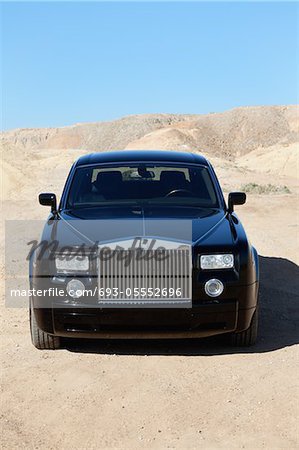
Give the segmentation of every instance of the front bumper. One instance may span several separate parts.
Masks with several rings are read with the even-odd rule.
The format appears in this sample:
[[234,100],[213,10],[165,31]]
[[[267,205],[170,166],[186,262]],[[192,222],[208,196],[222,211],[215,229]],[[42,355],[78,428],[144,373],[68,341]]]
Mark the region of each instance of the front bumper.
[[249,327],[255,308],[239,309],[239,302],[235,300],[219,303],[214,303],[197,305],[190,309],[102,309],[55,308],[49,309],[35,309],[36,318],[39,327],[48,333],[63,337],[79,338],[186,338],[203,337],[243,330]]
[[[258,282],[247,285],[232,285],[227,287],[222,295],[216,299],[212,299],[203,293],[203,289],[196,284],[192,291],[192,308],[186,308],[102,308],[94,303],[92,305],[86,304],[82,307],[62,304],[60,300],[52,297],[32,298],[35,315],[39,328],[50,334],[63,337],[87,338],[182,338],[203,337],[232,332],[238,332],[248,329],[257,304]],[[45,280],[43,280],[43,287],[50,284]]]

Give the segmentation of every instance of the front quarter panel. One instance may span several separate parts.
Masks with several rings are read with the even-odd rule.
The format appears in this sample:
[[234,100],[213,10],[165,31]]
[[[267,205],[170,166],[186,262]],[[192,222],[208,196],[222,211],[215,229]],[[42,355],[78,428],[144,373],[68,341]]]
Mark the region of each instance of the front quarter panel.
[[[223,302],[233,300],[238,302],[240,309],[255,308],[257,302],[258,280],[258,256],[255,248],[253,248],[248,240],[244,229],[236,214],[227,214],[217,228],[211,233],[197,243],[194,249],[193,278],[194,303],[199,303],[202,301],[210,301]],[[235,265],[233,269],[202,270],[200,267],[200,254],[216,254],[218,253],[234,253]],[[212,278],[220,279],[223,283],[225,288],[222,294],[214,300],[205,293],[204,288],[205,283]]]
[[256,249],[252,246],[247,237],[246,233],[242,224],[237,215],[234,212],[230,217],[230,224],[232,233],[232,237],[234,242],[235,247],[238,251],[240,263],[240,284],[249,285],[258,282],[259,271],[258,268],[258,257]]

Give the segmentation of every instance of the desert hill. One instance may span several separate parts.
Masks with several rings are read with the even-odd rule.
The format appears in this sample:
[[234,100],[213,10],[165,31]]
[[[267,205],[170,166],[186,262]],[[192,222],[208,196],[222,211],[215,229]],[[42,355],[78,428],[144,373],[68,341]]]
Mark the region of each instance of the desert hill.
[[17,129],[1,133],[3,194],[5,199],[18,197],[21,185],[23,194],[31,189],[32,174],[36,174],[35,188],[43,189],[50,169],[50,183],[53,187],[62,183],[72,162],[79,156],[86,153],[116,149],[163,149],[198,152],[208,156],[216,166],[218,173],[222,174],[226,181],[229,167],[242,174],[246,172],[250,181],[254,172],[267,173],[273,176],[283,175],[287,177],[296,178],[298,174],[299,134],[299,106],[266,106],[237,108],[221,113],[212,113],[203,115],[150,114],[129,116],[118,120],[107,122],[85,123],[59,128]]
[[2,133],[2,141],[24,149],[34,149],[43,148],[80,149],[88,151],[99,151],[128,148],[151,149],[162,148],[191,151],[199,151],[221,157],[237,157],[248,153],[260,147],[266,148],[278,144],[286,146],[299,141],[299,111],[297,106],[263,106],[237,108],[221,113],[213,113],[205,115],[178,115],[170,114],[136,115],[109,122],[89,123],[77,124],[69,127],[36,129],[18,129]]

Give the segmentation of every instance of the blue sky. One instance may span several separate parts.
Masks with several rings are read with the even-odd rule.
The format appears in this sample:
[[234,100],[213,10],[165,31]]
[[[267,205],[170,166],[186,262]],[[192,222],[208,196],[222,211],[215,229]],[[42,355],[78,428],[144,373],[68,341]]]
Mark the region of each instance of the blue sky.
[[111,120],[128,114],[169,112],[176,113],[204,113],[220,111],[244,105],[292,104],[298,102],[298,54],[296,50],[298,41],[298,5],[294,3],[228,3],[224,2],[128,3],[6,3],[2,4],[2,128],[60,126],[81,122]]

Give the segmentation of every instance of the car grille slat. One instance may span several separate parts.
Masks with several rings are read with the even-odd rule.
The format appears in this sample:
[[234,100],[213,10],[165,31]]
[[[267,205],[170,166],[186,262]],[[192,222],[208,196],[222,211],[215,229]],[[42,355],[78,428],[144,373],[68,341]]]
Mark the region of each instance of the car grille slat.
[[[191,279],[192,273],[191,246],[184,245],[184,249],[176,248],[165,249],[165,258],[161,258],[161,254],[158,255],[156,250],[144,250],[138,249],[120,250],[114,250],[114,256],[110,258],[99,258],[98,271],[98,286],[105,295],[99,296],[99,303],[107,306],[124,304],[134,306],[151,305],[168,304],[175,307],[180,303],[189,303],[191,308]],[[153,289],[155,296],[148,295],[148,288]],[[112,296],[106,295],[108,289],[117,294]],[[141,289],[145,289],[147,296],[141,296]],[[138,296],[134,295],[134,288],[138,289]],[[170,289],[174,289],[174,295],[169,295]],[[176,294],[180,288],[181,295]],[[164,297],[161,292],[167,292]]]

